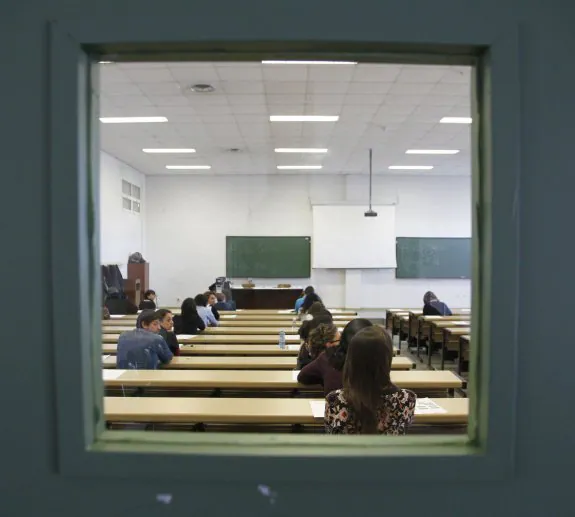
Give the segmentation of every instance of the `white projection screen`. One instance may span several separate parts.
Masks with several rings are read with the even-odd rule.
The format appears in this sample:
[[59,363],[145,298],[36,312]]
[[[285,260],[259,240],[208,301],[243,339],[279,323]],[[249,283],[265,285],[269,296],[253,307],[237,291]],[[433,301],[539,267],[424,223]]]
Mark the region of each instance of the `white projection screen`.
[[366,206],[329,205],[314,205],[313,210],[312,268],[334,269],[377,268],[396,268],[395,206],[374,206],[373,209],[378,213],[378,217],[365,217]]

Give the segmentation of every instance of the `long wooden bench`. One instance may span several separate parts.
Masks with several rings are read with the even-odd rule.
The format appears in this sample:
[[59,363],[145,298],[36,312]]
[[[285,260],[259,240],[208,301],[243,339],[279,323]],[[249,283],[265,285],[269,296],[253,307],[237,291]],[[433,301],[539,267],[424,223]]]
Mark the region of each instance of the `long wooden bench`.
[[[288,335],[298,335],[299,325],[295,327],[288,322],[285,326],[254,327],[246,326],[233,327],[229,326],[209,327],[202,331],[201,335],[276,335],[276,341],[279,334],[282,330]],[[117,325],[108,326],[106,324],[101,331],[105,334],[120,334],[124,332],[133,330],[135,326]]]
[[[322,420],[314,406],[320,409],[324,401],[320,399],[315,400],[291,398],[208,398],[104,397],[104,415],[108,422],[173,423],[268,424],[321,424]],[[469,411],[468,398],[435,398],[430,399],[445,412],[421,412],[416,405],[414,424],[426,424],[467,424]]]
[[[197,335],[178,335],[178,342],[182,344],[261,344],[274,344],[277,346],[279,342],[279,335],[227,335],[205,334],[199,334]],[[119,334],[102,334],[102,343],[117,343]],[[299,335],[286,335],[286,344],[299,344],[300,340]]]
[[[296,356],[248,356],[244,357],[202,356],[197,357],[181,356],[176,356],[168,365],[162,365],[161,369],[213,369],[236,370],[241,369],[286,370],[293,370],[296,366]],[[392,370],[409,370],[415,368],[415,363],[410,359],[406,357],[394,357],[392,361]],[[110,355],[103,357],[102,364],[104,368],[116,368],[116,356]]]

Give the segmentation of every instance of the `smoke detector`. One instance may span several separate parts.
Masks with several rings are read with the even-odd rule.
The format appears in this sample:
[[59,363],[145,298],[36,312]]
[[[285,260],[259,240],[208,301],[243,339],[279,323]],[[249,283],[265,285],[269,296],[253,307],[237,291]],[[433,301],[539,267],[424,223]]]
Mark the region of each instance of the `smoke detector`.
[[211,93],[215,91],[215,87],[209,84],[199,83],[191,86],[190,85],[190,90],[197,93]]

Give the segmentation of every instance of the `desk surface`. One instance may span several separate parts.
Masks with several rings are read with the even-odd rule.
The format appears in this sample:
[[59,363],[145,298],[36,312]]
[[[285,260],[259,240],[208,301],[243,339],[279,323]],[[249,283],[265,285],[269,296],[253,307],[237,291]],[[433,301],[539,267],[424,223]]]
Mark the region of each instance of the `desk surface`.
[[[293,327],[290,322],[286,322],[286,325],[280,326],[266,326],[262,327],[244,326],[233,327],[231,326],[209,327],[203,331],[201,335],[275,335],[277,340],[280,332],[283,331],[288,335],[297,335],[300,326]],[[123,332],[133,330],[134,326],[119,325],[107,326],[108,325],[102,327],[102,332],[106,334],[115,334],[119,335]]]
[[[299,351],[300,345],[289,345],[287,349],[282,350],[277,345],[202,345],[182,346],[179,353],[184,356],[197,356],[199,355],[220,356],[297,356]],[[102,346],[102,352],[106,354],[116,354],[117,350],[117,345],[115,341],[114,343],[104,343]]]
[[[191,388],[242,388],[265,389],[295,389],[304,387],[296,381],[298,371],[261,370],[119,370],[103,369],[104,384],[108,387],[117,386]],[[391,381],[400,388],[421,389],[449,389],[462,387],[462,380],[450,371],[391,371]]]
[[[279,337],[277,334],[269,335],[232,335],[224,334],[220,335],[214,334],[201,334],[197,335],[178,335],[178,342],[181,344],[255,344],[273,344],[278,345]],[[102,343],[117,343],[119,337],[118,333],[102,334]],[[286,337],[286,344],[298,344],[301,342],[299,336],[288,334]]]
[[[220,321],[226,321],[230,320],[239,321],[287,321],[291,322],[297,317],[293,314],[283,314],[279,313],[273,314],[257,314],[238,313],[234,314],[221,314]],[[349,321],[356,316],[353,315],[332,314],[334,321]]]
[[[170,363],[161,367],[161,369],[221,369],[225,370],[246,369],[281,370],[293,370],[296,366],[297,358],[294,356],[287,356],[250,356],[246,357],[236,356],[232,357],[216,356],[209,356],[187,357],[180,356],[174,357]],[[406,357],[394,357],[392,361],[392,370],[410,370],[414,367],[415,363]],[[108,356],[103,358],[102,364],[104,368],[116,368],[116,356]]]
[[[308,424],[321,423],[323,419],[314,417],[310,399],[282,398],[177,398],[163,397],[159,398],[149,397],[104,397],[104,411],[106,419],[113,422],[142,422],[217,423]],[[466,424],[468,419],[468,398],[434,398],[433,401],[444,409],[447,413],[420,414],[416,406],[414,424]],[[322,399],[313,400],[322,403]]]

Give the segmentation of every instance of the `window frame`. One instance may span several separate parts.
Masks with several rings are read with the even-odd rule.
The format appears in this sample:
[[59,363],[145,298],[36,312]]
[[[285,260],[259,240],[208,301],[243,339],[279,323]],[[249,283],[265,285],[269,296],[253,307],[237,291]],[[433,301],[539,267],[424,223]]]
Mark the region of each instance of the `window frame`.
[[[221,482],[223,471],[228,482],[261,483],[317,481],[317,471],[326,483],[339,479],[338,461],[345,461],[357,484],[405,479],[424,482],[439,478],[443,480],[500,479],[514,475],[516,408],[519,242],[520,129],[519,32],[516,26],[507,27],[504,33],[478,34],[474,19],[461,28],[438,24],[425,34],[406,29],[406,24],[383,22],[381,34],[387,43],[333,41],[312,43],[293,41],[262,43],[247,42],[232,33],[229,41],[209,42],[209,23],[205,33],[190,31],[187,21],[175,17],[158,25],[135,16],[129,24],[86,19],[51,21],[49,28],[50,188],[52,285],[58,285],[58,292],[52,291],[53,324],[52,347],[55,385],[54,402],[57,418],[58,473],[62,475],[81,475],[179,478],[191,482]],[[476,96],[473,100],[474,161],[473,166],[473,308],[470,419],[467,437],[439,436],[375,437],[153,433],[105,430],[102,405],[100,294],[99,276],[98,107],[97,67],[91,65],[98,60],[183,60],[247,60],[273,58],[341,59],[342,55],[359,61],[475,65]],[[448,44],[434,45],[428,42],[441,41]]]

